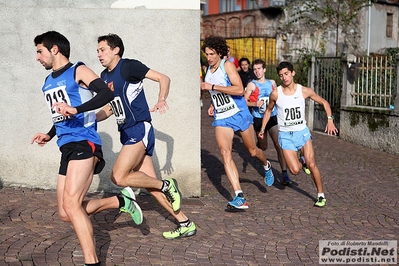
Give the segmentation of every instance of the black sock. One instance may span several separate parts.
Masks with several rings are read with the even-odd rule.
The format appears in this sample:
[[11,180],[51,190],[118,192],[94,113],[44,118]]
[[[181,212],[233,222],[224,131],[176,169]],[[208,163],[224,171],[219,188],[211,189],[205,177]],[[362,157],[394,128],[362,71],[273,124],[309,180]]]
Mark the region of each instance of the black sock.
[[92,264],[85,263],[85,266],[101,266],[101,263],[99,262]]
[[119,194],[118,196],[117,194],[117,198],[119,202],[119,208],[123,207],[125,205],[125,201],[123,196]]

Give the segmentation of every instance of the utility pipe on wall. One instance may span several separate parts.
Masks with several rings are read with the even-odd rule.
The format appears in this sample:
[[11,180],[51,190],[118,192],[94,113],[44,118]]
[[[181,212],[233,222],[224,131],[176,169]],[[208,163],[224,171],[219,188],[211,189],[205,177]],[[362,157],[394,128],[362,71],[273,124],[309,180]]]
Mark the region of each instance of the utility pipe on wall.
[[368,30],[367,37],[367,56],[369,56],[370,52],[370,38],[371,28],[370,30],[371,26],[371,1],[369,1],[368,12],[368,19],[367,32]]

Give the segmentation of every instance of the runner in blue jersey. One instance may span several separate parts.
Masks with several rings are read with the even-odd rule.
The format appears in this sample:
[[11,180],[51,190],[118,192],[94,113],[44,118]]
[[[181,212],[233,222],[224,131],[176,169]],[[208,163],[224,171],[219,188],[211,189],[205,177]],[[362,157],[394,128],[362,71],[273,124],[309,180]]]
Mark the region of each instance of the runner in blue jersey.
[[90,69],[81,62],[73,64],[69,61],[70,49],[70,44],[66,37],[56,31],[50,31],[35,37],[34,41],[37,51],[36,59],[48,70],[54,71],[46,78],[42,89],[46,103],[52,116],[53,126],[47,134],[38,133],[32,138],[31,143],[36,142],[40,147],[44,145],[57,135],[57,143],[60,147],[61,157],[57,186],[57,197],[58,213],[61,219],[66,222],[71,222],[77,235],[82,248],[86,265],[100,265],[96,252],[92,225],[88,216],[106,209],[117,208],[130,214],[136,224],[140,224],[142,220],[141,209],[134,200],[134,195],[129,192],[128,188],[123,189],[120,195],[103,199],[83,200],[92,182],[93,174],[98,174],[103,168],[105,163],[103,159],[100,136],[97,132],[97,123],[94,109],[100,108],[113,99],[113,95],[104,82]]
[[262,150],[257,147],[255,141],[252,116],[249,111],[245,100],[243,96],[245,92],[239,75],[235,66],[229,61],[222,59],[227,55],[228,47],[224,39],[216,36],[211,36],[206,38],[202,46],[202,50],[206,55],[209,65],[205,80],[201,85],[201,89],[209,91],[211,96],[212,102],[208,110],[208,114],[214,117],[215,135],[221,153],[226,174],[235,192],[235,197],[227,205],[227,210],[242,210],[248,208],[248,204],[241,187],[237,168],[232,157],[232,145],[235,131],[239,131],[245,146],[250,153],[252,157],[256,157],[262,164],[264,168],[266,182],[270,187],[274,181],[274,177],[270,163],[267,160]]
[[[181,204],[181,194],[176,180],[172,178],[161,180],[157,179],[152,159],[155,142],[154,130],[152,125],[150,112],[158,111],[163,114],[168,108],[166,101],[169,91],[170,81],[169,77],[149,68],[139,61],[131,59],[123,59],[124,47],[122,39],[115,33],[98,37],[98,46],[97,50],[100,63],[106,68],[100,75],[114,94],[114,100],[97,113],[97,119],[101,121],[114,114],[120,135],[120,140],[123,146],[117,158],[112,171],[112,180],[116,185],[143,188],[147,189],[168,212],[176,218],[178,225],[176,229],[163,233],[164,238],[171,239],[196,235],[196,226],[183,212],[180,208]],[[158,82],[160,89],[158,101],[154,108],[149,108],[144,92],[143,82],[145,78]]]
[[[248,83],[244,97],[247,101],[248,106],[252,112],[254,123],[254,127],[256,135],[260,132],[261,128],[263,115],[269,100],[270,93],[277,87],[276,82],[265,78],[266,68],[266,63],[261,59],[254,59],[252,69],[256,78]],[[278,131],[276,110],[273,110],[271,117],[265,129],[269,134],[275,147],[282,172],[282,182],[284,185],[288,185],[292,184],[287,172],[287,168],[281,148],[278,142]],[[268,141],[266,136],[262,139],[257,135],[257,141],[258,147],[265,151],[268,146]]]
[[313,206],[323,207],[327,204],[323,190],[321,174],[315,162],[312,140],[312,136],[306,123],[305,114],[305,99],[309,98],[323,106],[327,115],[327,123],[325,132],[330,135],[337,134],[338,131],[334,124],[331,108],[327,101],[310,88],[294,83],[295,70],[291,62],[281,62],[276,69],[282,83],[277,89],[272,91],[269,98],[269,103],[266,108],[263,119],[259,137],[264,139],[264,130],[276,106],[279,135],[279,143],[283,151],[283,154],[288,167],[295,176],[302,170],[302,163],[298,159],[298,152],[302,153],[304,157],[312,178],[317,189],[317,199]]

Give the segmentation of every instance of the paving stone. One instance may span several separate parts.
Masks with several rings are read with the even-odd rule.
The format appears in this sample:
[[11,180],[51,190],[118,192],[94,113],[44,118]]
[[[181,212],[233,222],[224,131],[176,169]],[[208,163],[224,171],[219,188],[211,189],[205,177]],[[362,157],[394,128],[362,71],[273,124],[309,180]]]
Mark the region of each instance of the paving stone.
[[[296,176],[290,175],[294,185],[287,187],[280,184],[281,175],[275,149],[270,141],[265,155],[271,162],[277,180],[273,186],[267,187],[263,184],[262,167],[245,149],[239,135],[235,135],[233,145],[233,158],[237,165],[242,187],[249,204],[248,211],[237,213],[225,212],[226,203],[232,199],[233,191],[224,170],[220,153],[217,147],[212,126],[212,118],[208,117],[204,108],[201,113],[202,117],[201,128],[201,174],[202,198],[183,198],[183,210],[197,225],[197,236],[174,240],[163,239],[162,232],[171,230],[177,226],[174,219],[150,196],[143,193],[136,198],[143,210],[144,222],[139,226],[135,225],[127,215],[116,210],[108,210],[90,217],[93,223],[97,250],[103,265],[291,265],[318,265],[318,240],[336,240],[379,239],[396,240],[399,233],[399,199],[396,195],[399,188],[399,156],[374,150],[319,133],[313,133],[316,163],[321,171],[327,203],[326,208],[316,208],[312,206],[316,198],[316,190],[310,176],[302,172]],[[54,190],[8,187],[0,189],[0,250],[3,255],[0,259],[0,265],[84,265],[83,253],[71,225],[61,221],[57,213]],[[88,194],[89,199],[111,195],[107,193]]]

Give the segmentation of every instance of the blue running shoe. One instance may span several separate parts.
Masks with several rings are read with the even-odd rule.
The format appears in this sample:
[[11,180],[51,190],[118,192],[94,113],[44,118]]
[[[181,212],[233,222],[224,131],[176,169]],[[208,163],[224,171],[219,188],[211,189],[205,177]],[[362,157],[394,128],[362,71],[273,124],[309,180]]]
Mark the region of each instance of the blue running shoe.
[[292,182],[287,173],[288,172],[283,172],[282,175],[283,182],[282,183],[287,186],[287,185],[291,185],[292,183]]
[[236,209],[248,209],[248,204],[245,198],[244,197],[236,196],[235,196],[233,200],[230,203],[229,201],[227,208],[232,207]]
[[268,160],[268,165],[269,169],[267,171],[265,168],[265,176],[264,180],[266,185],[268,186],[272,186],[274,182],[274,174],[273,174],[271,165],[269,161]]

